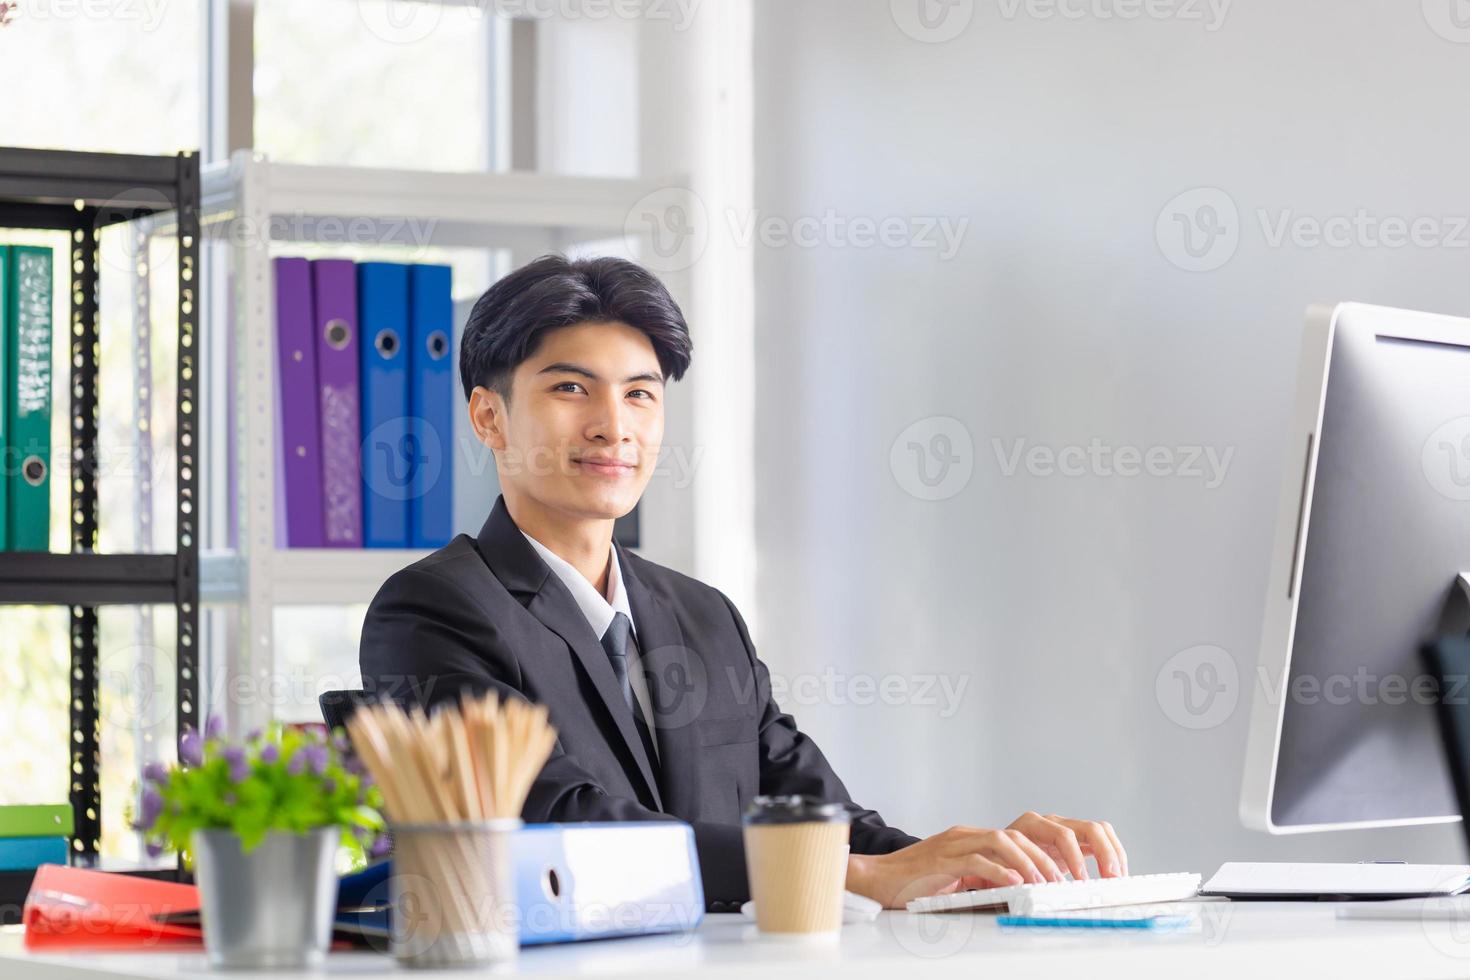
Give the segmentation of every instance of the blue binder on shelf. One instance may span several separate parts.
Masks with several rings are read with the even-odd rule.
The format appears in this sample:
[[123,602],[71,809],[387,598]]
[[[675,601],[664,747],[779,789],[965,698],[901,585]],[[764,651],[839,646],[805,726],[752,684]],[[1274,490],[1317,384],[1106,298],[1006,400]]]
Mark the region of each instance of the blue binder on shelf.
[[366,262],[358,264],[358,314],[360,337],[361,438],[363,542],[366,547],[408,548],[410,504],[415,472],[422,459],[410,432],[408,352],[405,345],[409,313],[409,267],[400,263]]
[[[3,339],[10,329],[8,310],[11,304],[10,295],[13,286],[10,282],[10,245],[0,244],[0,392],[7,390],[10,384],[8,375],[14,372],[9,362]],[[7,514],[9,510],[9,480],[0,471],[0,551],[10,550]],[[9,453],[8,445],[11,441],[9,413],[0,400],[0,455]]]
[[409,525],[411,546],[418,548],[437,548],[447,544],[454,534],[453,483],[454,445],[454,379],[451,337],[453,328],[452,277],[450,266],[421,264],[410,267],[409,367],[410,375],[410,431],[420,464],[415,467],[411,488]]
[[[692,827],[679,821],[529,824],[516,832],[512,850],[521,946],[693,930],[703,919],[705,904]],[[341,879],[338,898],[338,928],[368,939],[376,947],[391,933],[390,885],[391,859]]]
[[68,857],[68,840],[65,836],[47,836],[0,838],[0,871],[32,870],[43,864],[65,864]]

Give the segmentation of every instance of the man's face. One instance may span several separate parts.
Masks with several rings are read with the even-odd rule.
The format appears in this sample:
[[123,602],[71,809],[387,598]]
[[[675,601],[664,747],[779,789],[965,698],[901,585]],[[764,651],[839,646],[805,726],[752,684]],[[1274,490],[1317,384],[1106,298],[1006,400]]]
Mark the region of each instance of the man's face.
[[664,387],[660,365],[650,339],[639,330],[618,322],[587,322],[547,332],[536,352],[513,371],[509,401],[478,388],[469,409],[483,440],[495,451],[503,490],[530,498],[543,507],[580,518],[613,519],[632,511],[652,475],[662,440]]

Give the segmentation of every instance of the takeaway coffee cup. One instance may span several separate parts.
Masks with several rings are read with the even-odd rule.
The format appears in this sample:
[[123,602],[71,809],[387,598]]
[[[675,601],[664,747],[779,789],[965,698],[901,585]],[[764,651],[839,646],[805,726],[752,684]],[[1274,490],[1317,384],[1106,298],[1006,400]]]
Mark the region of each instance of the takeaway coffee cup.
[[758,928],[762,934],[821,937],[836,936],[841,930],[850,824],[849,813],[841,803],[827,803],[809,796],[757,796],[743,816],[743,835],[746,851],[748,880],[755,907]]

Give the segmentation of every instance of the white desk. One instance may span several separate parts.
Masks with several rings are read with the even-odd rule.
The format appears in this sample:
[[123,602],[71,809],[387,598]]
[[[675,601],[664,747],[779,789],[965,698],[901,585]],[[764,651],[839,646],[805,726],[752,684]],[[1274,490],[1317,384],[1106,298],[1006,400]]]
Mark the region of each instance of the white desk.
[[[1280,976],[1332,978],[1470,977],[1470,924],[1337,920],[1335,903],[1235,903],[1201,900],[1201,930],[1186,934],[1088,930],[1001,930],[990,917],[974,914],[924,915],[884,911],[875,923],[845,926],[840,942],[821,946],[761,940],[749,922],[734,914],[710,914],[694,934],[634,938],[525,949],[514,967],[495,969],[493,975],[520,974],[537,977],[784,977],[839,976],[846,980],[898,977],[904,980],[943,976],[986,977],[1102,977],[1239,978],[1257,980]],[[286,973],[211,973],[202,953],[147,952],[29,955],[23,951],[18,929],[0,933],[0,975],[10,980],[88,980],[148,978],[226,977],[232,980],[282,980]],[[367,952],[333,953],[317,978],[375,978],[410,974],[397,968],[389,956]],[[445,977],[475,975],[451,970]]]

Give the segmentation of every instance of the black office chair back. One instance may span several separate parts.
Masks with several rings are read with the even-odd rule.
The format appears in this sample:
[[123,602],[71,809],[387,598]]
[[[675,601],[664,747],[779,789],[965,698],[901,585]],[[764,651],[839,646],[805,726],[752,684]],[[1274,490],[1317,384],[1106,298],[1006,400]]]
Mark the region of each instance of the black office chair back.
[[328,729],[345,728],[346,723],[356,709],[364,704],[375,703],[376,699],[363,690],[327,690],[319,696],[319,707]]
[[[329,731],[345,727],[347,721],[358,708],[367,704],[377,703],[377,698],[363,690],[330,690],[322,693],[318,700],[321,713]],[[392,833],[385,831],[383,835],[387,838],[390,849],[393,843]]]

